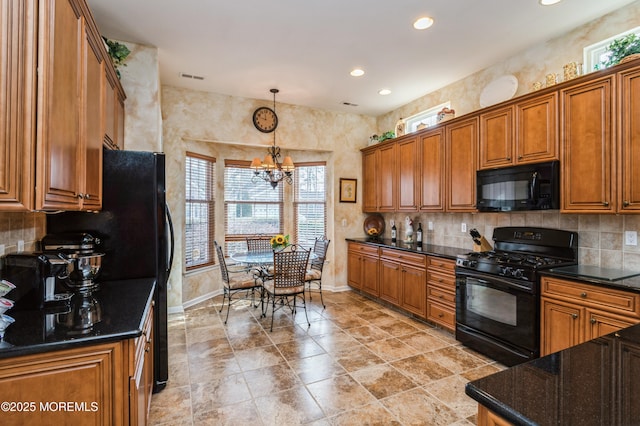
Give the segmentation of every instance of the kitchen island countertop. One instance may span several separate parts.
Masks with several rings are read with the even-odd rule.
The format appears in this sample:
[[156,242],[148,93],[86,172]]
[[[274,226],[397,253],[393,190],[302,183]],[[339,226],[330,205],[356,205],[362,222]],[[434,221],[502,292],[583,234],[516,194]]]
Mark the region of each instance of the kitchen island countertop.
[[[8,327],[5,333],[4,341],[0,347],[0,358],[7,358],[24,355],[97,344],[133,338],[140,336],[143,328],[143,321],[151,307],[155,286],[155,278],[145,278],[128,280],[107,282],[101,283],[99,290],[94,293],[95,300],[99,305],[101,320],[92,326],[90,330],[83,334],[76,334],[62,321],[56,321],[56,314],[47,314],[42,310],[9,311],[5,313],[14,318],[15,322]],[[5,297],[10,298],[10,293]]]
[[640,324],[586,342],[468,383],[465,389],[467,395],[515,425],[591,425],[640,424],[640,407],[636,400],[640,390],[638,375],[640,371]]

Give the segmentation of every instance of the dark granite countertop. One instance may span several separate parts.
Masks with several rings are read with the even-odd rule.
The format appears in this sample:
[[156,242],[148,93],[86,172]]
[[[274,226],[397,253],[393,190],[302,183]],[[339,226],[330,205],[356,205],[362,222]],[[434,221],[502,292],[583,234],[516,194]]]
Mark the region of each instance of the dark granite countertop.
[[636,401],[640,386],[640,324],[528,362],[471,382],[466,385],[466,394],[515,425],[587,425],[640,424],[640,407]]
[[456,260],[457,255],[466,254],[472,251],[468,249],[450,247],[446,246],[441,246],[429,244],[424,244],[420,250],[416,244],[407,244],[401,241],[395,243],[391,243],[391,239],[381,239],[359,238],[346,238],[347,241],[370,244],[390,248],[416,253]]
[[[102,343],[138,337],[142,334],[143,320],[147,314],[152,302],[156,279],[148,278],[106,282],[101,283],[99,290],[93,293],[94,300],[84,299],[85,307],[90,301],[94,308],[92,312],[96,312],[95,306],[99,306],[101,320],[82,333],[74,329],[70,314],[48,314],[43,310],[9,311],[5,313],[14,318],[15,322],[8,327],[5,333],[4,341],[0,346],[0,358],[4,358]],[[10,299],[10,292],[6,297]]]

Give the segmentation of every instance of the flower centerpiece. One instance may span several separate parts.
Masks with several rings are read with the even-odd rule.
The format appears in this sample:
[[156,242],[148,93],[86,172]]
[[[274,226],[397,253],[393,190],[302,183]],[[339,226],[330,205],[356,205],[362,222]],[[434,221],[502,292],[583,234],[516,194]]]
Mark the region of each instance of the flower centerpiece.
[[273,236],[270,240],[271,245],[274,250],[281,249],[287,247],[289,244],[289,235],[278,234]]

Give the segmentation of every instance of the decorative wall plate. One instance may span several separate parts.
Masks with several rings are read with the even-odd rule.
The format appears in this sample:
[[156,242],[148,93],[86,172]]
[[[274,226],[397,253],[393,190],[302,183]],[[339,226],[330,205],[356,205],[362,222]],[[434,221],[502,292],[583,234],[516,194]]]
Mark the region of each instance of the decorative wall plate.
[[512,98],[516,93],[518,86],[518,79],[513,75],[504,75],[494,80],[485,86],[480,95],[480,106],[484,108],[504,101]]

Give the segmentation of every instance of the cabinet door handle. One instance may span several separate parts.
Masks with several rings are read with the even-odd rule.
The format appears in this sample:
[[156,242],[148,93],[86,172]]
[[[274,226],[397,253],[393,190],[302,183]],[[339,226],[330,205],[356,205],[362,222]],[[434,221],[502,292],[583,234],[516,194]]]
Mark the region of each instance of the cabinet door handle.
[[84,194],[84,199],[89,199],[90,198],[90,194]]
[[524,157],[520,155],[519,157],[518,155],[518,160],[522,160],[523,158]]
[[603,206],[607,207],[609,206],[609,202],[608,201],[604,201],[603,204]]
[[444,317],[444,315],[445,314],[441,313],[437,316],[440,318]]
[[580,297],[585,298],[587,297],[587,293],[586,292],[582,292],[580,295]]
[[571,317],[574,319],[577,319],[578,318],[578,314],[573,313],[572,315],[571,313]]
[[630,202],[628,201],[623,201],[623,207],[627,207],[630,206]]
[[75,196],[79,199],[81,199],[85,196],[84,195],[83,193],[79,193]]
[[507,157],[506,159],[507,161],[511,161],[511,157]]
[[592,324],[598,323],[597,322],[596,318],[592,317],[590,321]]

